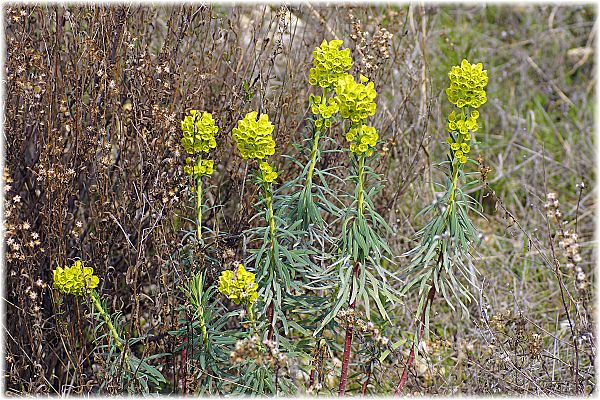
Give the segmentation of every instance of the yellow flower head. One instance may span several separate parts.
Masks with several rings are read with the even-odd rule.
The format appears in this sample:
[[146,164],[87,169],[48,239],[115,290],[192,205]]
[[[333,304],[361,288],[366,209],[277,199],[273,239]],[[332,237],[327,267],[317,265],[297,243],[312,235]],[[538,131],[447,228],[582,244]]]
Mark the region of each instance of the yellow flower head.
[[261,162],[259,166],[260,170],[260,175],[262,179],[263,180],[268,183],[272,182],[278,177],[278,173],[274,171],[273,170],[271,166],[266,162]]
[[89,267],[83,267],[82,262],[78,260],[70,267],[58,267],[53,272],[53,286],[64,294],[71,294],[77,296],[82,296],[98,286],[99,282],[99,278],[93,274],[93,268]]
[[373,82],[369,82],[367,78],[362,75],[360,77],[360,82],[356,82],[353,76],[348,73],[338,79],[336,87],[336,101],[339,107],[339,111],[342,118],[350,119],[353,124],[362,123],[366,118],[375,114],[376,106],[374,100],[377,94]]
[[461,108],[467,106],[478,108],[487,101],[486,94],[484,89],[488,82],[487,70],[483,70],[483,65],[479,63],[475,65],[470,64],[468,61],[463,59],[460,66],[453,66],[451,71],[448,75],[450,82],[450,87],[446,89],[446,93],[450,102]]
[[189,115],[185,117],[181,124],[183,133],[182,144],[185,150],[188,154],[192,154],[196,152],[204,153],[216,147],[215,135],[219,129],[216,125],[211,114],[206,112],[200,114],[198,110],[191,110]]
[[377,143],[379,136],[376,128],[365,125],[361,125],[356,127],[351,128],[346,135],[346,139],[351,143],[350,148],[351,152],[359,155],[365,153],[369,156],[373,154],[373,151]]
[[313,51],[313,63],[314,67],[310,69],[309,78],[309,85],[331,89],[336,85],[337,79],[352,67],[352,59],[350,55],[350,48],[339,50],[339,46],[343,44],[343,40],[332,40],[328,43],[325,39],[322,44]]
[[325,99],[320,96],[310,95],[311,110],[314,115],[320,115],[324,119],[330,119],[333,115],[339,111],[339,107],[337,103],[334,98]]
[[198,158],[195,165],[192,165],[192,161],[189,157],[186,161],[187,164],[184,168],[184,172],[187,174],[193,174],[195,177],[208,175],[212,175],[214,171],[214,160],[207,160]]
[[253,304],[258,299],[258,285],[255,281],[255,273],[247,272],[242,264],[239,264],[236,271],[226,270],[222,272],[219,279],[218,290],[236,304],[240,304],[243,303],[247,305]]
[[257,119],[258,113],[254,111],[248,113],[242,120],[238,121],[237,128],[233,129],[232,134],[238,148],[243,158],[246,159],[252,158],[262,160],[268,156],[273,155],[275,151],[275,142],[271,135],[275,127],[269,121],[267,114],[263,114]]

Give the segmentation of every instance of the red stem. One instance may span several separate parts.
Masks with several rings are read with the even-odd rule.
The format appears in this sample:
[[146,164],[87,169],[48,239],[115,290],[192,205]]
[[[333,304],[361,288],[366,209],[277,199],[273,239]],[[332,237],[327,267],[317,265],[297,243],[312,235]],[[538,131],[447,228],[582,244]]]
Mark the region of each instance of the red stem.
[[[313,388],[314,386],[316,371],[317,368],[315,364],[311,370],[309,384],[309,388]],[[313,361],[314,363],[314,360]]]
[[[415,342],[413,341],[407,362],[405,366],[404,370],[399,383],[394,394],[398,395],[401,393],[408,379],[408,371],[412,366],[414,362],[415,350]],[[432,302],[435,295],[436,290],[433,283],[430,289],[421,315],[418,341],[419,343],[423,335],[425,324],[425,317],[428,307],[430,307]]]
[[[342,397],[345,395],[345,390],[347,379],[347,373],[350,355],[352,341],[353,335],[353,325],[352,321],[348,321],[348,325],[346,329],[345,341],[342,367],[340,379],[339,392],[339,396]],[[360,263],[356,262],[354,266],[354,272],[357,278],[359,277],[360,267]],[[354,310],[356,305],[356,297],[349,305],[349,309]],[[351,293],[355,290],[352,288]]]

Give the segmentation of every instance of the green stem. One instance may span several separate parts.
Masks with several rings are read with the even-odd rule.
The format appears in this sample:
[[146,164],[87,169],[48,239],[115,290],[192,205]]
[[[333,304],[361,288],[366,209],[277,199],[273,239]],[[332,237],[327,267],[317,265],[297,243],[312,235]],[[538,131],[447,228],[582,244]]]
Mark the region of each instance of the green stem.
[[358,161],[358,178],[357,193],[358,213],[361,218],[364,214],[364,178],[365,158],[365,154],[360,154]]
[[272,183],[266,183],[264,187],[265,191],[265,195],[268,212],[269,232],[270,236],[271,252],[271,256],[274,257],[275,244],[276,236],[275,222],[273,208],[272,187]]
[[313,143],[309,168],[306,180],[306,190],[308,195],[310,195],[312,191],[312,180],[316,163],[317,153],[318,149],[318,145],[320,138],[320,130],[316,130],[313,139]]
[[[253,329],[255,334],[259,336],[260,338],[260,334],[257,326],[252,303],[249,303],[247,306],[248,318]],[[260,342],[260,340],[257,344],[257,346],[259,351],[262,351],[262,346]]]
[[208,334],[206,326],[204,319],[204,307],[200,305],[197,310],[199,323],[202,334],[203,340],[205,346],[208,345]]
[[[275,221],[273,209],[272,183],[265,183],[264,185],[266,204],[267,204],[268,214],[267,218],[269,223],[270,256],[271,258],[271,268],[275,268],[276,261],[275,256],[276,230],[275,225]],[[274,306],[272,302],[269,307],[269,315],[270,313],[269,321],[268,340],[272,340],[274,333],[274,325],[273,320]]]
[[201,175],[198,175],[196,179],[196,194],[197,196],[196,201],[197,223],[197,237],[198,243],[202,243],[202,232],[201,228],[202,220],[202,186]]
[[122,342],[108,314],[104,309],[100,301],[99,296],[93,289],[90,293],[90,297],[93,303],[97,310],[103,318],[105,322],[109,329],[110,334],[112,335],[115,341],[118,348],[127,360],[127,353],[126,353]]
[[458,179],[459,165],[457,164],[453,164],[453,169],[452,182],[450,192],[450,196],[448,202],[448,210],[450,214],[456,198],[456,194],[458,183]]

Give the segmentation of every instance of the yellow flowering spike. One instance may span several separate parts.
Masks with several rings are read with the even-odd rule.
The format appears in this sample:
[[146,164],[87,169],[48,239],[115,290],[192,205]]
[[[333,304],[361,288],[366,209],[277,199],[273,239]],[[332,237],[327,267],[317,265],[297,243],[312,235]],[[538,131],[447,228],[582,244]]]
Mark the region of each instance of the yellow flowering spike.
[[373,101],[377,94],[373,82],[357,83],[352,75],[346,74],[338,79],[336,87],[336,95],[335,100],[339,107],[340,115],[344,118],[351,120],[353,124],[358,124],[364,122],[366,118],[375,114],[377,104]]
[[262,160],[268,156],[273,155],[275,151],[275,142],[271,135],[275,127],[269,122],[268,115],[263,114],[257,119],[258,113],[254,111],[248,113],[242,120],[238,121],[237,127],[233,129],[232,134],[238,148],[241,154],[244,159],[252,159]]
[[324,39],[320,46],[313,51],[313,68],[310,69],[309,76],[309,85],[330,89],[334,87],[338,78],[351,68],[352,64],[352,59],[350,55],[350,49],[346,48],[341,50],[338,48],[343,44],[343,40],[331,40],[329,43]]
[[261,162],[259,166],[260,170],[259,176],[264,182],[271,183],[275,180],[278,176],[277,172],[273,171],[272,167],[266,162]]
[[460,66],[454,66],[448,74],[450,81],[450,86],[446,89],[446,93],[450,102],[461,108],[465,106],[470,106],[475,108],[479,107],[487,101],[486,94],[484,89],[488,82],[487,70],[483,70],[483,65],[479,63],[475,65],[471,65],[468,61],[463,59]]
[[258,285],[255,281],[255,274],[246,271],[243,265],[239,264],[236,271],[227,270],[222,272],[219,279],[218,290],[236,304],[242,304],[249,305],[254,303],[258,297]]
[[186,174],[193,175],[196,177],[199,177],[208,175],[212,175],[214,171],[214,160],[207,160],[199,158],[197,159],[195,165],[190,158],[186,158],[186,166],[184,166],[184,171]]
[[370,156],[373,152],[373,148],[376,146],[379,136],[377,130],[373,127],[365,125],[360,125],[349,130],[345,137],[350,144],[350,151],[359,155],[365,153]]
[[215,124],[211,113],[203,112],[201,115],[198,110],[191,110],[189,115],[185,117],[183,121],[181,121],[181,126],[183,133],[182,144],[185,150],[189,154],[194,154],[195,152],[206,153],[211,149],[216,147],[215,135],[219,129]]
[[82,296],[98,286],[99,282],[98,276],[93,275],[93,268],[89,267],[83,267],[82,261],[78,260],[70,267],[58,267],[53,272],[53,286],[64,294],[71,294],[77,296]]

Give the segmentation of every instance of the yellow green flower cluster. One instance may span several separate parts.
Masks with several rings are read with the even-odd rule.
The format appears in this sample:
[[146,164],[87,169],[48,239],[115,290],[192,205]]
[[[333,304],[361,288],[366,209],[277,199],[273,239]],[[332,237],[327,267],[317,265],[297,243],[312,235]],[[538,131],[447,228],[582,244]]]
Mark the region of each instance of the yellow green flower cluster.
[[77,296],[82,296],[98,286],[99,282],[99,278],[93,274],[94,272],[92,267],[83,267],[82,261],[78,260],[70,267],[58,267],[53,272],[53,283],[54,287],[64,294],[71,294]]
[[255,281],[255,273],[247,272],[242,264],[239,264],[236,271],[226,270],[222,272],[219,279],[218,290],[236,304],[244,303],[244,304],[249,305],[255,302],[258,297],[258,285]]
[[186,174],[192,174],[196,176],[212,175],[214,168],[214,160],[207,160],[198,158],[195,164],[196,165],[192,165],[192,160],[188,157],[186,160],[187,165],[183,168]]
[[216,125],[211,114],[206,112],[199,114],[199,110],[191,110],[189,115],[185,117],[183,121],[181,121],[181,126],[183,133],[182,144],[185,150],[189,154],[193,154],[196,152],[205,153],[216,147],[215,135],[219,129]]
[[461,108],[465,106],[470,106],[475,108],[479,107],[487,101],[486,94],[484,87],[488,84],[487,70],[483,70],[482,62],[474,65],[463,59],[460,66],[453,66],[451,71],[448,75],[450,82],[450,87],[446,89],[446,93],[450,102]]
[[331,127],[332,123],[331,118],[339,111],[339,107],[337,101],[333,98],[325,99],[324,97],[311,95],[310,97],[311,109],[312,113],[320,117],[315,121],[315,125],[318,129],[324,126],[327,128]]
[[471,137],[470,132],[476,132],[479,127],[477,123],[477,118],[479,117],[479,113],[477,110],[473,110],[468,118],[465,115],[461,114],[457,116],[454,110],[448,116],[447,130],[450,132],[458,132],[463,135],[467,136],[465,140],[470,140]]
[[232,134],[238,148],[243,158],[247,159],[251,158],[261,160],[268,156],[273,155],[275,151],[275,142],[271,135],[275,127],[269,121],[267,114],[263,114],[257,119],[258,113],[254,111],[248,113],[242,120],[238,121],[237,127],[233,129]]
[[322,44],[313,51],[313,63],[314,67],[310,69],[309,78],[309,85],[318,86],[322,88],[331,89],[336,85],[338,78],[351,68],[352,64],[352,59],[350,55],[350,49],[347,48],[340,51],[339,46],[343,44],[343,40],[332,40],[328,43],[325,39]]
[[259,166],[262,175],[262,179],[264,182],[271,183],[277,179],[278,175],[278,173],[274,171],[273,170],[271,166],[266,162],[261,162]]
[[342,118],[350,119],[354,125],[364,122],[366,118],[375,114],[376,106],[374,100],[377,94],[373,82],[369,82],[367,78],[362,75],[360,77],[360,82],[356,82],[352,75],[346,74],[338,79],[336,87],[336,101],[339,107],[339,111]]
[[[468,118],[463,112],[458,115],[453,110],[448,116],[447,130],[452,134],[452,137],[448,137],[446,140],[453,152],[454,158],[464,165],[467,161],[466,153],[467,155],[470,151],[470,146],[469,144],[472,138],[472,133],[478,130],[477,118],[479,117],[479,113],[477,110],[473,110]],[[452,138],[456,136],[456,141]]]
[[359,155],[366,153],[367,156],[371,156],[377,143],[379,136],[377,130],[373,127],[365,125],[359,125],[361,126],[354,127],[346,134],[346,138],[350,143],[350,151]]

